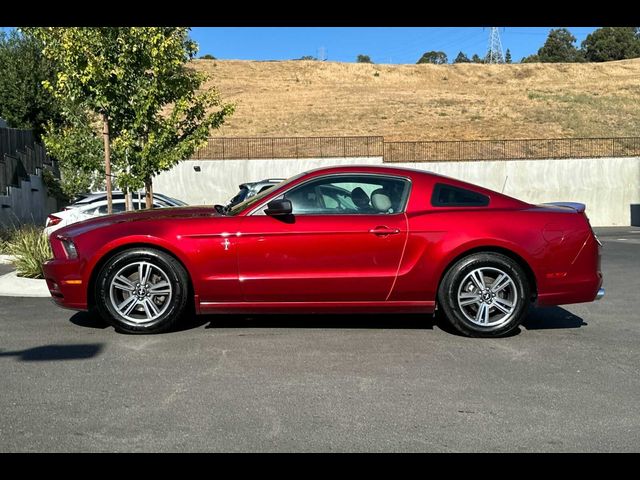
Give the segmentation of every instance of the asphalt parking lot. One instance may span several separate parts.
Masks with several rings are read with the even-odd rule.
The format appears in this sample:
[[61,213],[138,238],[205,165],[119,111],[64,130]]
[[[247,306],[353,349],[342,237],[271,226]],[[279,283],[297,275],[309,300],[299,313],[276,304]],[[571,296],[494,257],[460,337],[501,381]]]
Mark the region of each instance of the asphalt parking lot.
[[544,452],[640,451],[640,311],[638,307],[640,262],[640,228],[597,229],[604,244],[603,265],[607,295],[599,302],[533,310],[517,334],[502,339],[469,339],[446,332],[429,317],[414,315],[302,316],[208,316],[195,319],[180,331],[154,336],[119,335],[87,314],[58,309],[46,298],[0,298],[0,451],[418,451]]

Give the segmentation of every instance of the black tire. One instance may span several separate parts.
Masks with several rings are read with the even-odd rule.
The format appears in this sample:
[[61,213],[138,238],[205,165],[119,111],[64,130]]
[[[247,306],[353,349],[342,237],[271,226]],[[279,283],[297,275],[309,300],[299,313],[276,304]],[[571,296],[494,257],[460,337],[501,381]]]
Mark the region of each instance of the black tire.
[[[173,257],[163,252],[150,248],[136,248],[120,252],[108,260],[101,269],[96,279],[94,296],[96,307],[101,316],[119,332],[128,333],[159,333],[169,330],[181,317],[188,303],[188,276],[184,267]],[[155,301],[162,300],[161,308],[156,305],[158,315],[154,319],[147,306],[141,303],[129,314],[129,318],[116,308],[114,303],[135,295],[116,288],[112,289],[112,283],[117,274],[121,273],[118,277],[126,276],[126,272],[134,272],[132,278],[136,278],[135,265],[142,261],[146,268],[150,268],[150,278],[160,279],[159,283],[170,284],[170,293],[165,296],[150,297]],[[141,302],[151,302],[141,295]],[[135,321],[131,319],[135,315],[140,316]],[[138,303],[136,299],[129,303]]]
[[[486,252],[472,254],[457,261],[446,273],[441,282],[438,292],[438,303],[450,324],[461,334],[471,337],[497,337],[506,335],[516,329],[525,318],[530,305],[530,286],[526,274],[518,263],[509,257],[498,253]],[[501,272],[507,274],[512,283],[507,283],[507,287],[496,294],[491,291],[492,283],[500,278]],[[482,283],[488,288],[480,290],[469,276],[478,269],[484,269]],[[459,295],[477,296],[479,303],[472,303],[463,307],[459,303],[465,303],[464,296],[459,300]],[[483,321],[485,311],[480,308],[486,308],[488,315],[494,315],[493,326],[491,319],[486,320],[487,326],[477,323]],[[497,309],[497,307],[510,309],[509,314]],[[484,274],[493,275],[498,278],[484,277]],[[496,304],[495,296],[501,301]],[[512,307],[504,306],[511,302]],[[475,312],[478,316],[471,319]]]

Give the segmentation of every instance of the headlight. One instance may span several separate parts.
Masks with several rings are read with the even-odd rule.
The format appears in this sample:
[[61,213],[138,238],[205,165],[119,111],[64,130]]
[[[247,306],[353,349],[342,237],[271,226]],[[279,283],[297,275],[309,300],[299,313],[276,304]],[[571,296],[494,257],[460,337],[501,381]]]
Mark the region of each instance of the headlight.
[[67,258],[72,259],[78,258],[78,255],[76,247],[72,240],[67,238],[62,237],[58,237],[65,251]]

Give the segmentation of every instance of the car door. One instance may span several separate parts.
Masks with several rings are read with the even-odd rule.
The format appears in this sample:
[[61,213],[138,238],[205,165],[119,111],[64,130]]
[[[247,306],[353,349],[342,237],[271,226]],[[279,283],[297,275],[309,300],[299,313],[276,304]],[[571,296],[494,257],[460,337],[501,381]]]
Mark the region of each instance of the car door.
[[[238,239],[238,262],[239,276],[244,300],[248,302],[300,302],[385,301],[391,290],[400,262],[407,234],[407,222],[404,212],[411,184],[406,178],[383,175],[338,175],[334,174],[297,185],[279,197],[292,201],[293,213],[285,217],[277,217],[264,214],[265,204],[242,220],[241,235]],[[365,190],[369,197],[375,192],[376,205],[358,206],[350,199],[351,192],[358,188]]]

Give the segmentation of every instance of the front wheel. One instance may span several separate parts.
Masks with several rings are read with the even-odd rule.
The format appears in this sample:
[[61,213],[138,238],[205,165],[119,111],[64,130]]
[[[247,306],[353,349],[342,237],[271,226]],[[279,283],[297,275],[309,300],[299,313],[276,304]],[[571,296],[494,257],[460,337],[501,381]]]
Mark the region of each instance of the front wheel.
[[173,257],[163,252],[146,248],[137,248],[124,251],[114,256],[105,263],[97,277],[95,285],[96,306],[101,315],[118,330],[127,333],[158,333],[169,329],[180,317],[186,307],[188,295],[188,278],[184,267]]
[[489,252],[474,254],[464,257],[451,267],[443,279],[439,289],[438,300],[452,326],[462,334],[475,337],[494,337],[504,335],[515,329],[525,318],[529,305],[530,289],[525,272],[517,262],[502,254]]

